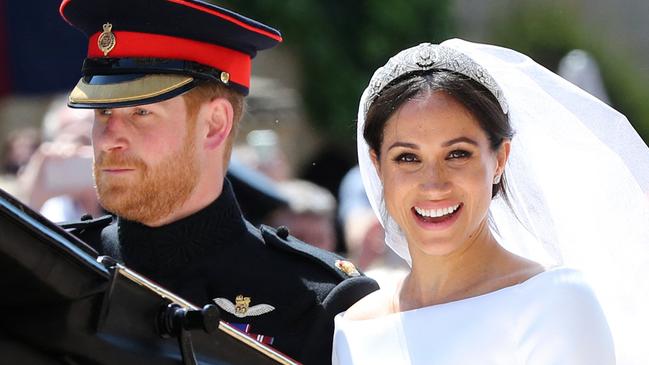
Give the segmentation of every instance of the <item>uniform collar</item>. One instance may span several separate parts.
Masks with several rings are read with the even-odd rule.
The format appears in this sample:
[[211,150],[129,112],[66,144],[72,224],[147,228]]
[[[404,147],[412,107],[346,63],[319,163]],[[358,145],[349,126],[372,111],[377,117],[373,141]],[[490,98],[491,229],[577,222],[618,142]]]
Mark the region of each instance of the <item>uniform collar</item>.
[[118,217],[118,239],[122,254],[126,265],[146,275],[161,272],[179,269],[193,260],[208,254],[213,254],[225,245],[236,242],[236,238],[247,230],[240,208],[236,200],[230,182],[226,179],[220,196],[213,202],[203,209],[187,217],[160,227],[149,227],[137,222]]

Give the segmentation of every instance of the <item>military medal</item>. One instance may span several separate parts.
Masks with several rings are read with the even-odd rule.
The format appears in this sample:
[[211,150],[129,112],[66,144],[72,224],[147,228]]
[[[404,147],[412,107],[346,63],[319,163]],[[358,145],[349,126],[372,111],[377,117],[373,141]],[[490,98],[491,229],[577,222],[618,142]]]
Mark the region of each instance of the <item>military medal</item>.
[[106,57],[109,52],[113,49],[116,44],[116,38],[112,31],[112,23],[105,23],[103,26],[103,32],[99,36],[97,41],[98,47],[103,53]]
[[241,323],[228,323],[229,325],[246,334],[258,342],[268,345],[272,345],[274,341],[274,337],[255,333],[252,332],[251,324]]
[[234,303],[225,298],[214,298],[213,300],[220,308],[233,315],[239,318],[243,318],[249,316],[257,316],[268,313],[276,309],[274,307],[268,304],[261,304],[250,306],[251,298],[241,295],[237,295]]

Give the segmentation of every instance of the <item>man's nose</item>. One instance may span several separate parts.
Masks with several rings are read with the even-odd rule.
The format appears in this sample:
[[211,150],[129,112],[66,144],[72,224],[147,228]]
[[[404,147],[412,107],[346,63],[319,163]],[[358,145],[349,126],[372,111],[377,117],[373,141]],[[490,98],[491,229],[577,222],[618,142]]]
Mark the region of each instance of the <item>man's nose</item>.
[[126,150],[128,147],[127,130],[127,121],[118,113],[113,112],[113,113],[103,120],[96,120],[93,129],[94,144],[100,148],[103,152],[116,152]]

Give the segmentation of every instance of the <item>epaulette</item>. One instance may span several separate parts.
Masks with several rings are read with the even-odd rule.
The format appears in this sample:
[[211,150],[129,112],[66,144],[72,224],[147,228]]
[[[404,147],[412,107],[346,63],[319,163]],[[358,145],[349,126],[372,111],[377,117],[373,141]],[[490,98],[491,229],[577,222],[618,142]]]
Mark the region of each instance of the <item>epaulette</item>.
[[322,267],[326,269],[338,278],[342,280],[355,277],[363,276],[361,272],[355,267],[353,263],[334,253],[320,249],[305,243],[289,235],[288,229],[282,225],[276,229],[262,224],[258,229],[261,233],[263,240],[267,246],[304,257],[318,264]]
[[61,227],[78,238],[97,251],[102,251],[101,234],[102,230],[113,222],[113,216],[109,215],[102,216],[94,219],[89,215],[85,215],[79,221],[60,224]]
[[80,221],[68,222],[59,224],[59,226],[68,231],[76,230],[89,229],[96,228],[101,229],[113,222],[113,216],[109,215],[105,215],[97,218],[93,218],[89,215],[85,215],[80,218]]

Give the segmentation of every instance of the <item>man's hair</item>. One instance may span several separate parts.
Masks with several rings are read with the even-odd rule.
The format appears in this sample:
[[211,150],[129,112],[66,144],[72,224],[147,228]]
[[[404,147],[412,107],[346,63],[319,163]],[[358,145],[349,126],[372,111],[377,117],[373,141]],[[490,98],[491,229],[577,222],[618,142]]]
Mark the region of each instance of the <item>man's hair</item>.
[[192,121],[196,118],[201,104],[216,98],[224,98],[230,102],[233,108],[233,124],[232,129],[227,139],[224,159],[225,167],[229,162],[233,144],[237,134],[239,123],[245,108],[245,101],[243,95],[231,89],[219,82],[211,81],[203,81],[195,87],[183,95],[186,104],[188,121]]

